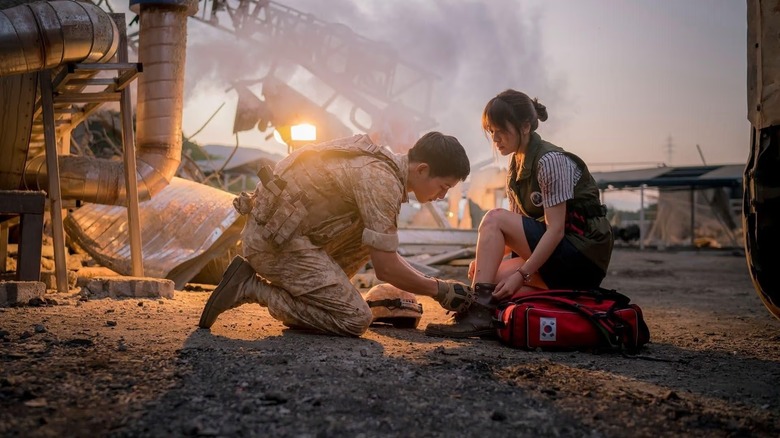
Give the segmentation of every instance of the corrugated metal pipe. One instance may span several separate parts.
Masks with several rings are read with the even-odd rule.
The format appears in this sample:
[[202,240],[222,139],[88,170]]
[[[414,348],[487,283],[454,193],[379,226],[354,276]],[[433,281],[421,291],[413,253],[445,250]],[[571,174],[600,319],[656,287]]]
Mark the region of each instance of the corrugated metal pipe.
[[93,4],[70,1],[38,2],[34,3],[21,0],[0,0],[0,157],[0,189],[24,189],[23,178],[26,163],[29,157],[41,152],[42,146],[30,143],[30,139],[39,70],[59,67],[66,62],[106,62],[114,55],[118,46],[118,30],[109,16]]
[[92,4],[73,1],[51,1],[25,4],[0,11],[0,76],[31,72],[56,67],[66,62],[107,62],[115,53],[118,46],[118,30],[109,16],[98,7]]
[[[187,15],[197,10],[196,0],[131,1],[131,8],[140,15],[139,61],[144,65],[144,72],[139,78],[136,130],[138,186],[140,199],[147,199],[169,184],[181,160],[181,130]],[[104,61],[114,53],[117,39],[116,29],[108,14],[90,4],[72,1],[57,1],[27,5],[2,11],[6,17],[9,10],[24,8],[31,12],[19,12],[18,18],[11,20],[12,30],[5,31],[6,25],[0,25],[0,32],[12,32],[19,27],[35,29],[17,33],[19,40],[15,45],[23,49],[14,51],[16,71],[0,72],[6,74],[49,68],[54,65],[44,62],[27,62],[35,57],[34,52],[49,52],[48,48],[62,46],[64,52],[80,55],[73,58],[62,56],[59,62],[83,61],[88,62]],[[124,171],[122,162],[79,156],[61,156],[59,160],[62,197],[103,204],[118,204],[125,202]],[[29,160],[25,168],[25,183],[27,187],[47,188],[45,157],[39,156]],[[98,56],[90,51],[72,49],[71,45],[98,48],[106,44],[106,34],[111,35],[112,53],[106,50]],[[6,52],[11,44],[4,43],[5,38],[0,35],[0,57],[5,65]],[[81,40],[70,42],[71,34],[89,41],[89,31],[92,39],[91,43]]]

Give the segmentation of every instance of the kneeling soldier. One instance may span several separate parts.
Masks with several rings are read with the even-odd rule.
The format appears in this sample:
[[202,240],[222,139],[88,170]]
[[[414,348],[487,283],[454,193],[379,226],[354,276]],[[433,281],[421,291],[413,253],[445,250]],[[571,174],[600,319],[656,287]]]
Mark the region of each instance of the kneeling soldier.
[[458,282],[427,277],[413,268],[398,255],[397,216],[410,191],[421,204],[443,198],[449,189],[468,176],[470,168],[465,150],[455,137],[432,131],[419,139],[406,155],[393,154],[388,148],[374,144],[368,136],[360,135],[303,147],[279,162],[273,170],[260,171],[261,180],[253,194],[242,193],[233,203],[238,211],[249,216],[242,234],[244,257],[237,256],[226,270],[220,283],[211,295],[202,313],[199,327],[210,328],[221,313],[245,303],[257,303],[268,308],[270,314],[287,326],[314,329],[344,336],[361,336],[373,320],[370,307],[349,280],[370,258],[377,278],[401,289],[433,297],[447,310],[463,311],[475,300],[470,287]]

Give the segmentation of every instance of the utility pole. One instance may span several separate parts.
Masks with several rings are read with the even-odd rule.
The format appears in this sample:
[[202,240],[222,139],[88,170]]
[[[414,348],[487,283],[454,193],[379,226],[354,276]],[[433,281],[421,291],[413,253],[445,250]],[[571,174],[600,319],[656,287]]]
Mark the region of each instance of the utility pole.
[[667,160],[666,164],[670,166],[671,166],[672,162],[673,148],[674,148],[671,135],[669,135],[667,139],[667,147],[666,145],[667,153]]
[[701,148],[699,144],[697,144],[696,147],[697,149],[702,162],[705,165],[707,165],[706,161]]

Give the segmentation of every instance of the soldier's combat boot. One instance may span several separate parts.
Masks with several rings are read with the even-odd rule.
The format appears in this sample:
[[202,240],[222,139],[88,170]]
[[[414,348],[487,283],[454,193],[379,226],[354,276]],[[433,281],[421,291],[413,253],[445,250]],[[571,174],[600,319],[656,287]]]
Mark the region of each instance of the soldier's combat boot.
[[460,338],[480,337],[485,338],[496,336],[496,330],[492,323],[497,303],[493,302],[492,293],[497,285],[486,283],[476,283],[474,289],[474,301],[469,305],[467,309],[457,312],[448,322],[441,324],[429,324],[425,330],[425,335],[437,337]]
[[228,310],[247,303],[258,303],[263,304],[259,294],[263,286],[262,281],[256,276],[256,272],[246,259],[237,255],[233,259],[225,271],[219,284],[211,294],[202,313],[199,323],[199,327],[208,329],[213,325],[219,315]]

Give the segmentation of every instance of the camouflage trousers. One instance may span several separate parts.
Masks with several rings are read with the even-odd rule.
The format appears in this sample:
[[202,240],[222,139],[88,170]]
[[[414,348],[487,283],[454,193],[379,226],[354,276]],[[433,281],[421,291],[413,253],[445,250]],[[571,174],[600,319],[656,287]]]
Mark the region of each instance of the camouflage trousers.
[[255,292],[263,298],[271,316],[288,326],[313,329],[344,336],[360,336],[366,331],[372,321],[372,313],[360,293],[352,284],[349,277],[338,263],[326,252],[320,248],[306,249],[285,252],[267,251],[248,251],[245,247],[245,256],[254,269],[267,282],[254,282],[255,287],[264,289]]

